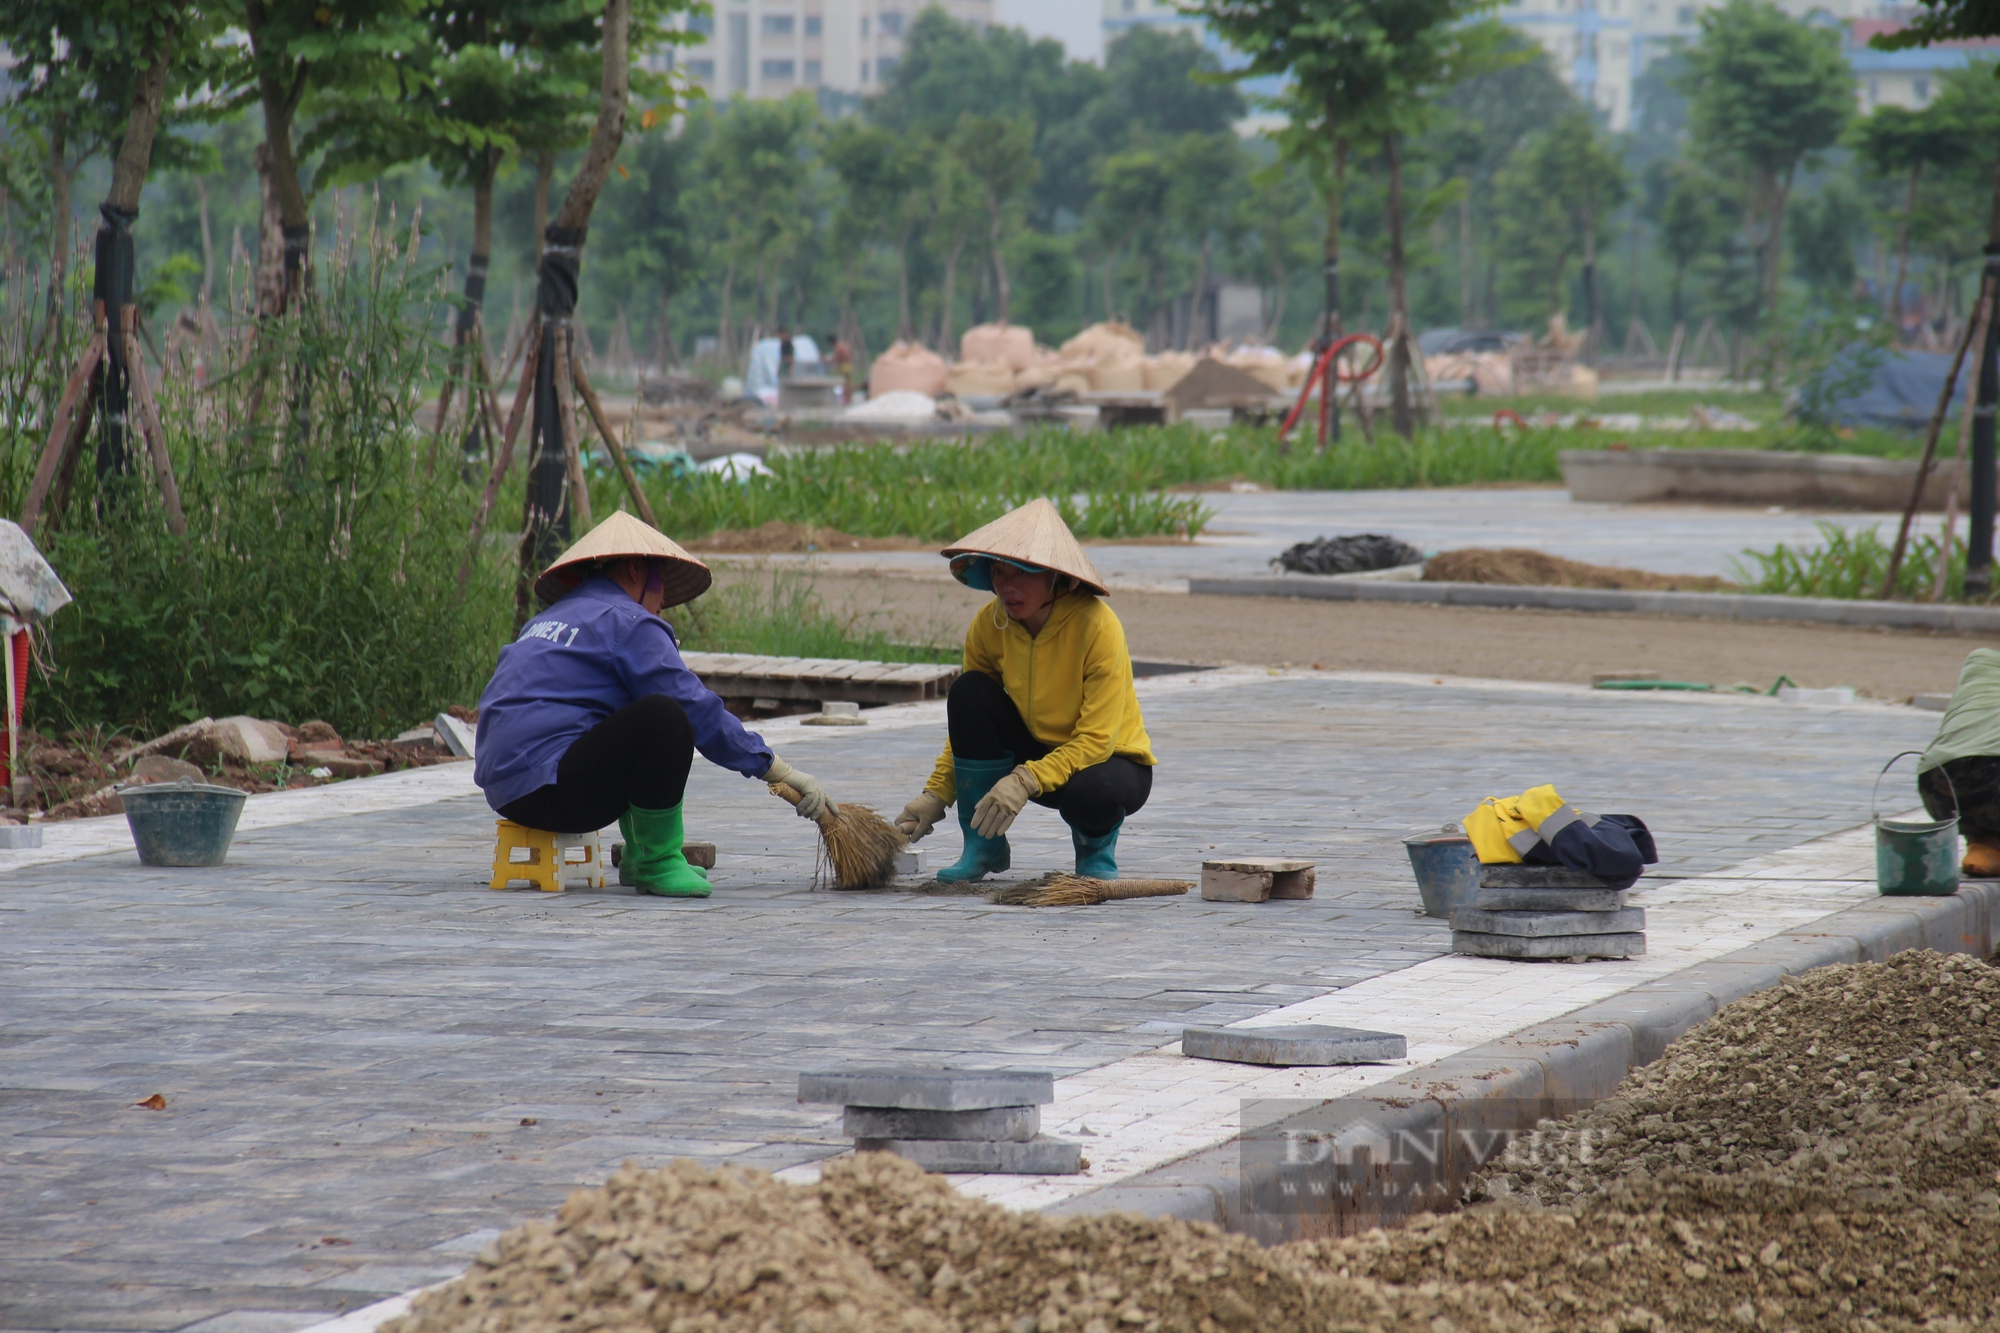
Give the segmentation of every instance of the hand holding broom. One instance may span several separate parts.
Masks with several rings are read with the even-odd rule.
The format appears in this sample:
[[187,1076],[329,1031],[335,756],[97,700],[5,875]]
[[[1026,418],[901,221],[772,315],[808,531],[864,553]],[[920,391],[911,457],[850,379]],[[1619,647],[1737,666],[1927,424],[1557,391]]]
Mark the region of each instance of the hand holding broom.
[[[836,806],[822,795],[822,808],[814,820],[819,826],[826,854],[834,869],[836,889],[862,889],[880,887],[894,877],[896,854],[907,845],[907,838],[871,809],[854,803]],[[788,782],[771,782],[770,790],[805,814],[807,797]]]

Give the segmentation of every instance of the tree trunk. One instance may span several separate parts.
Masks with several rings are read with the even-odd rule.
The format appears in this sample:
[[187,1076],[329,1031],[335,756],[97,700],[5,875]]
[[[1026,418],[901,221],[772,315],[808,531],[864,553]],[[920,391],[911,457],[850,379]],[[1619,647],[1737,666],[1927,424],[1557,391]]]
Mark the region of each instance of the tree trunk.
[[602,25],[603,78],[600,94],[600,109],[582,163],[571,182],[563,204],[551,225],[580,231],[586,227],[622,142],[627,112],[629,88],[629,65],[627,43],[632,0],[606,0]]
[[1003,324],[1008,323],[1010,311],[1010,286],[1001,247],[1003,214],[998,198],[989,199],[990,223],[989,245],[990,249],[998,323]]
[[1768,225],[1762,246],[1760,284],[1760,317],[1776,312],[1779,289],[1784,217],[1788,200],[1790,181],[1789,175],[1782,181],[1772,175],[1765,178],[1768,188]]
[[1921,159],[1912,166],[1907,185],[1905,207],[1899,221],[1897,241],[1897,261],[1894,286],[1890,301],[1890,316],[1895,336],[1901,341],[1904,311],[1903,292],[1908,270],[1911,228],[1923,165]]
[[962,230],[954,234],[951,246],[948,251],[942,284],[937,340],[937,349],[940,355],[950,358],[950,347],[954,334],[955,312],[955,271],[965,240]]
[[554,150],[546,150],[537,155],[533,217],[535,242],[538,247],[549,223],[553,178],[556,156]]
[[1461,327],[1474,327],[1473,304],[1473,243],[1470,207],[1470,187],[1468,182],[1467,192],[1461,199],[1459,207],[1459,229],[1458,238]]
[[1333,167],[1326,203],[1326,226],[1323,247],[1324,305],[1322,337],[1330,342],[1344,332],[1341,310],[1339,275],[1342,220],[1342,195],[1344,184],[1345,146],[1338,134],[1338,120],[1333,102],[1330,98],[1325,107],[1326,131],[1332,141]]
[[205,177],[195,176],[195,185],[197,190],[203,259],[203,272],[201,292],[203,306],[211,304],[213,274],[215,266],[208,183]]
[[[1968,600],[1985,600],[1992,591],[1996,482],[1996,409],[2000,407],[2000,317],[1987,320],[1975,377],[1976,399],[1970,443],[1971,462],[1966,565],[1964,593]],[[1989,299],[2000,298],[2000,155],[1996,155],[1989,212],[1989,231],[1980,292]]]
[[1288,275],[1281,262],[1274,258],[1271,263],[1271,274],[1273,281],[1273,294],[1271,310],[1261,340],[1266,344],[1275,344],[1280,334],[1287,299]]
[[310,230],[309,208],[299,181],[292,140],[293,121],[310,77],[309,62],[287,60],[281,74],[275,56],[258,48],[268,23],[268,10],[263,0],[247,0],[243,14],[257,69],[256,82],[264,122],[270,190],[277,206],[283,238],[283,278],[278,314],[304,293],[307,280],[306,261]]
[[726,365],[734,359],[734,330],[732,324],[732,305],[733,287],[736,269],[732,262],[726,266],[720,296],[720,317],[717,344],[718,354]]
[[911,227],[907,222],[899,234],[896,249],[898,288],[898,317],[896,337],[898,341],[910,341],[914,335],[914,327],[911,319],[908,262],[908,249]]
[[573,406],[568,390],[575,337],[575,315],[581,256],[591,216],[622,143],[629,99],[629,56],[627,42],[632,0],[606,0],[601,23],[602,70],[599,111],[582,161],[567,190],[562,205],[544,231],[538,269],[538,308],[541,320],[542,358],[536,381],[530,473],[516,601],[517,618],[524,623],[529,610],[527,592],[537,572],[551,562],[570,541],[572,513],[588,514],[588,496],[573,491],[582,471],[571,464]]
[[1404,229],[1403,175],[1398,136],[1392,133],[1384,136],[1383,151],[1388,171],[1386,219],[1387,231],[1387,278],[1392,342],[1389,352],[1389,384],[1391,400],[1391,428],[1401,437],[1410,438],[1414,429],[1410,390],[1410,345]]
[[61,323],[66,303],[65,292],[72,222],[71,173],[66,154],[66,116],[59,113],[53,118],[49,132],[48,168],[51,191],[50,220],[50,275],[45,340],[52,336]]
[[1586,364],[1594,364],[1599,350],[1601,315],[1599,305],[1597,278],[1597,243],[1594,212],[1587,201],[1581,220],[1583,233],[1583,253],[1582,274],[1585,304],[1585,319],[1583,345],[1583,359]]
[[1197,345],[1196,327],[1200,319],[1205,298],[1211,261],[1212,241],[1205,236],[1198,250],[1197,268],[1189,299],[1188,318],[1181,345],[1183,350],[1190,350]]
[[1104,318],[1107,322],[1115,319],[1114,287],[1114,278],[1118,252],[1115,248],[1105,255],[1102,279],[1102,286],[1104,306]]
[[274,316],[282,312],[284,301],[283,260],[284,245],[281,217],[273,186],[268,145],[258,144],[254,153],[254,164],[259,178],[260,218],[255,280],[256,312],[261,317]]

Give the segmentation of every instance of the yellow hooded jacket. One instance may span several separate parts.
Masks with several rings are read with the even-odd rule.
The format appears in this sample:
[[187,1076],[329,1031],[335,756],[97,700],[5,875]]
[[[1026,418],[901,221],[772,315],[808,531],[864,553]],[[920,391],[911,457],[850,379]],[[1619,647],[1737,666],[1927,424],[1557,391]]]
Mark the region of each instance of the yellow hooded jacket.
[[1489,797],[1463,820],[1464,828],[1473,845],[1478,860],[1485,864],[1521,863],[1525,852],[1541,840],[1538,831],[1543,822],[1565,807],[1566,803],[1553,786],[1545,784],[1508,798]]
[[[1033,636],[1007,615],[997,598],[977,611],[965,637],[963,670],[981,672],[999,679],[1034,737],[1053,748],[1044,758],[1026,763],[1043,793],[1059,788],[1076,772],[1120,754],[1149,767],[1156,764],[1134,688],[1129,652],[1120,621],[1110,607],[1092,593],[1075,591],[1058,598],[1041,634]],[[948,741],[925,788],[949,805],[956,797],[952,750]]]

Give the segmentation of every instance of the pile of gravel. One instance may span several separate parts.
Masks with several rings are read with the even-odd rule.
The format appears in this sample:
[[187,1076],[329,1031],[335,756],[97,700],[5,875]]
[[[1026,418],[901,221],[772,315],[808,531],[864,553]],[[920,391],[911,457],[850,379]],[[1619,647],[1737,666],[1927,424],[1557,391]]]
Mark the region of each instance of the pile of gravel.
[[1476,1184],[1467,1209],[1360,1236],[1267,1248],[1207,1226],[1126,1215],[1053,1219],[958,1196],[943,1181],[885,1153],[832,1161],[816,1187],[788,1187],[759,1172],[676,1163],[656,1172],[625,1166],[604,1187],[574,1194],[551,1223],[528,1223],[488,1247],[465,1277],[425,1297],[387,1333],[1012,1333],[1485,1333],[1734,1329],[1886,1331],[2000,1328],[2000,1083],[1989,1048],[2000,1035],[2000,971],[1963,957],[1911,952],[1884,964],[1826,968],[1731,1006],[1627,1079],[1617,1096],[1526,1141]]

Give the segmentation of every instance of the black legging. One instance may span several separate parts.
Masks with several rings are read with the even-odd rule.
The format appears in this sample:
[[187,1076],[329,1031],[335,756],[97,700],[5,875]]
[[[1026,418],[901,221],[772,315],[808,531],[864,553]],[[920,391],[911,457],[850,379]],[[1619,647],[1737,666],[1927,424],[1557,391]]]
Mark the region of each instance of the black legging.
[[[999,680],[979,672],[965,672],[952,684],[947,701],[948,731],[954,757],[971,760],[997,760],[1011,751],[1017,763],[1041,759],[1055,748],[1034,738]],[[1031,798],[1038,805],[1056,809],[1063,820],[1085,836],[1100,837],[1147,803],[1153,779],[1152,768],[1120,754],[1075,772],[1062,786]]]
[[681,705],[668,696],[652,694],[613,713],[574,741],[559,762],[557,779],[500,809],[501,816],[528,827],[566,834],[599,830],[618,820],[632,806],[650,810],[668,810],[682,803],[694,752],[693,730]]
[[1934,819],[1943,819],[1957,813],[1963,834],[1990,843],[2000,843],[2000,756],[1967,756],[1922,773],[1918,779],[1918,789],[1926,809]]

